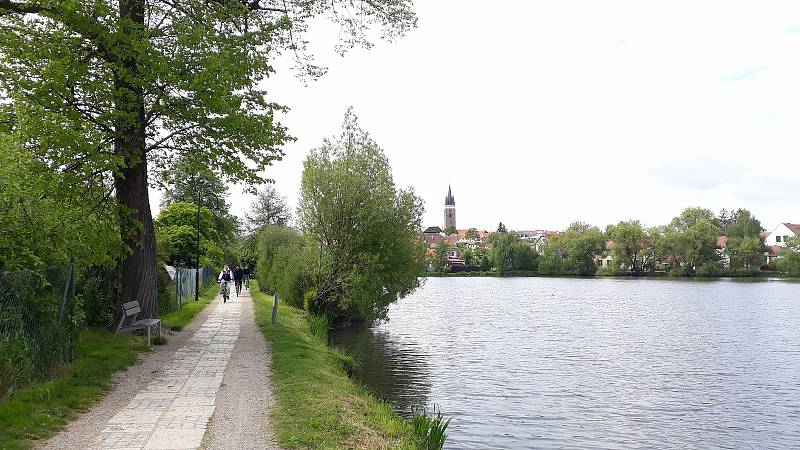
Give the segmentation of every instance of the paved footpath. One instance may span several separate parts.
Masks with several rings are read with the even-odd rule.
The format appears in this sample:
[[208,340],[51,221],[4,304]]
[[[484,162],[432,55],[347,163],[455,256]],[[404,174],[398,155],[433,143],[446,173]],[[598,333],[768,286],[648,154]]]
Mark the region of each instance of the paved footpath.
[[[119,377],[116,388],[104,401],[57,436],[46,443],[46,448],[149,449],[238,448],[275,448],[266,415],[273,401],[269,382],[270,360],[266,344],[254,321],[252,301],[246,290],[238,299],[235,294],[226,304],[218,299],[182,333],[192,333],[175,350],[168,348],[159,349],[156,353],[168,353],[154,362],[146,361]],[[149,377],[140,373],[150,371]]]

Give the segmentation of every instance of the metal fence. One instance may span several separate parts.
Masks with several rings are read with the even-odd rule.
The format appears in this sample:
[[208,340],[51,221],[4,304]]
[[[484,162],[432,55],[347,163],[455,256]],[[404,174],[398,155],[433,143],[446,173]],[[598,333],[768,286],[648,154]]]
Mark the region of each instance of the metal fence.
[[0,270],[0,398],[17,387],[45,377],[58,368],[74,359],[76,350],[75,271],[73,265],[62,267],[54,267],[40,270],[5,272]]
[[[196,283],[195,277],[197,272],[196,268],[174,268],[174,275],[170,270],[170,274],[174,285],[176,299],[178,308],[181,308],[183,303],[194,300]],[[208,288],[216,279],[213,268],[206,267],[199,270],[199,284],[202,290]]]

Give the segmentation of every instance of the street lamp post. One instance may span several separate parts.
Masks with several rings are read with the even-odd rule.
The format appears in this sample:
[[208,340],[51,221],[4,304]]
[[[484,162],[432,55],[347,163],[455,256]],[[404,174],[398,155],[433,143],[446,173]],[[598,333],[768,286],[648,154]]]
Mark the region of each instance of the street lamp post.
[[197,215],[196,219],[197,237],[196,260],[195,287],[195,302],[199,301],[199,274],[200,266],[199,268],[200,252],[200,203],[201,197],[200,190],[198,187],[197,192]]

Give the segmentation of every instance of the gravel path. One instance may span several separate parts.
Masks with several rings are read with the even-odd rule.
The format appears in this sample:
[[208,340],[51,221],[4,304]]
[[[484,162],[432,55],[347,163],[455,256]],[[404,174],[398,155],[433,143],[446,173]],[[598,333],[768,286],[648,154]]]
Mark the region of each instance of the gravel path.
[[111,449],[196,449],[202,444],[204,448],[274,448],[267,418],[268,410],[272,403],[269,351],[254,321],[252,299],[246,294],[224,304],[218,298],[197,317],[185,330],[170,337],[168,344],[142,356],[142,361],[114,377],[115,387],[99,402],[53,438],[43,443],[41,447],[49,449],[96,448]]
[[216,410],[210,422],[202,444],[203,449],[278,449],[273,440],[273,435],[268,422],[268,414],[274,401],[270,380],[271,374],[271,357],[267,343],[255,322],[253,305],[249,292],[244,290],[238,299],[234,296],[232,300],[241,302],[241,321],[240,334],[224,374],[223,381],[217,396]]

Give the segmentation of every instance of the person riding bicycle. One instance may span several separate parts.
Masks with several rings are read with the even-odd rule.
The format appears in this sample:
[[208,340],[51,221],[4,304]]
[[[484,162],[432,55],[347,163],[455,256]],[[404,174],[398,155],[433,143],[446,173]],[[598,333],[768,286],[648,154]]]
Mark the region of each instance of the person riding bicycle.
[[245,265],[243,269],[243,279],[244,285],[247,290],[249,290],[249,280],[251,276],[251,272],[249,268],[249,265]]
[[220,282],[220,294],[223,295],[223,302],[226,303],[227,299],[226,291],[227,287],[227,283],[233,279],[233,275],[229,267],[226,263],[222,269],[218,277],[218,281]]
[[243,278],[243,271],[238,264],[235,268],[233,271],[233,276],[235,284],[236,292],[237,297],[238,297],[241,291],[242,284]]

